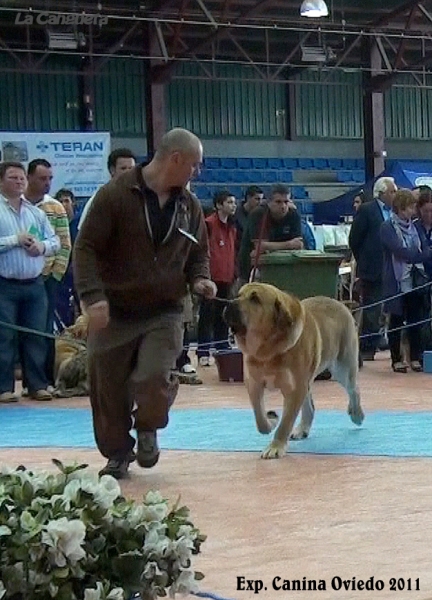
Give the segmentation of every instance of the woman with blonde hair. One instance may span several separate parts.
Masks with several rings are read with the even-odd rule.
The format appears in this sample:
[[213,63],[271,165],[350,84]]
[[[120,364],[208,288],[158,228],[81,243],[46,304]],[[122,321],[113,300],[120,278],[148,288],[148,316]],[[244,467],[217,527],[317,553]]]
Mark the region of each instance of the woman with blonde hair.
[[400,373],[407,373],[408,365],[402,361],[400,344],[401,336],[401,329],[406,323],[410,349],[411,370],[418,372],[422,370],[422,362],[421,326],[411,326],[424,318],[424,301],[425,289],[415,289],[428,281],[423,263],[431,258],[431,249],[424,243],[412,221],[415,210],[416,201],[410,190],[402,189],[396,192],[393,202],[392,213],[389,220],[384,222],[381,227],[381,238],[383,249],[383,296],[388,298],[398,294],[402,295],[385,303],[385,310],[390,314],[388,337],[393,371]]

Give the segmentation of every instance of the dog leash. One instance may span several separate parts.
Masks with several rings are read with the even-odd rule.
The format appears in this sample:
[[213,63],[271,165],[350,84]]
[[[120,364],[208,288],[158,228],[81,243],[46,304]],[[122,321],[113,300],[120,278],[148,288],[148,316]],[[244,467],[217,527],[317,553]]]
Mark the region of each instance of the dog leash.
[[254,262],[252,270],[250,274],[249,282],[255,282],[256,273],[258,268],[258,264],[261,253],[261,248],[265,230],[268,225],[269,214],[269,210],[266,206],[266,212],[261,223],[257,245],[255,249],[255,253]]
[[59,339],[57,335],[25,327],[12,324],[6,322],[0,321],[0,328],[2,327],[16,331],[36,335],[50,339],[55,339],[53,340]]

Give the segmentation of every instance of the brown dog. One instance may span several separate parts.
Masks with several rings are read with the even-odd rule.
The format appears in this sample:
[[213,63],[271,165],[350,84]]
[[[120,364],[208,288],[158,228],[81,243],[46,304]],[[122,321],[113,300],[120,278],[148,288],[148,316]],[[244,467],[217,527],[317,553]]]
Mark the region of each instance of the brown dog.
[[[308,436],[314,416],[314,408],[310,388],[315,377],[327,368],[333,376],[347,391],[349,398],[348,413],[355,424],[360,425],[364,418],[357,386],[358,362],[358,334],[354,320],[349,310],[341,302],[325,297],[308,298],[302,301],[270,285],[262,283],[250,283],[241,288],[238,298],[225,308],[225,319],[235,335],[238,345],[245,356],[246,385],[255,415],[257,427],[261,433],[268,434],[277,425],[278,417],[273,411],[266,413],[264,405],[264,387],[280,389],[284,398],[283,412],[272,441],[262,455],[263,458],[279,458],[284,454],[288,438],[300,439]],[[292,431],[301,407],[302,411],[299,427]]]
[[89,392],[88,381],[87,349],[86,344],[88,325],[88,318],[82,314],[77,319],[75,324],[65,329],[55,342],[56,355],[55,358],[55,390],[54,395],[57,397],[87,396]]

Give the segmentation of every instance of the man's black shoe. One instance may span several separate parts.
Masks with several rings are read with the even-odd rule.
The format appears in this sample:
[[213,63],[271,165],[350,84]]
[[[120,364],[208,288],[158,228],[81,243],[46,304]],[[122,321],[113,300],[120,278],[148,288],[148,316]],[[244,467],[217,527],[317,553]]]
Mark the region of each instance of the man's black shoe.
[[149,431],[138,432],[138,446],[136,458],[139,465],[144,468],[151,468],[158,462],[160,453],[157,441],[157,433]]
[[101,477],[104,475],[109,475],[119,480],[124,479],[128,477],[128,473],[129,465],[136,460],[136,454],[132,450],[127,459],[109,459],[105,467],[99,471],[99,476]]

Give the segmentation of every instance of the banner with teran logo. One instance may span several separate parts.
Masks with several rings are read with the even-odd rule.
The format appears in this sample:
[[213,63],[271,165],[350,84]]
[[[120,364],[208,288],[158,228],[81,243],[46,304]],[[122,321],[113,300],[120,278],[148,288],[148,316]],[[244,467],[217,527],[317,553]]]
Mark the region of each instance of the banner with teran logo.
[[102,185],[108,181],[110,177],[107,167],[107,161],[110,150],[110,134],[106,132],[56,133],[34,133],[0,132],[0,149],[2,161],[19,161],[26,167],[31,160],[38,158],[44,158],[52,165],[53,173],[53,179],[50,194],[54,195],[60,188],[66,188],[70,190],[78,197],[89,197]]

